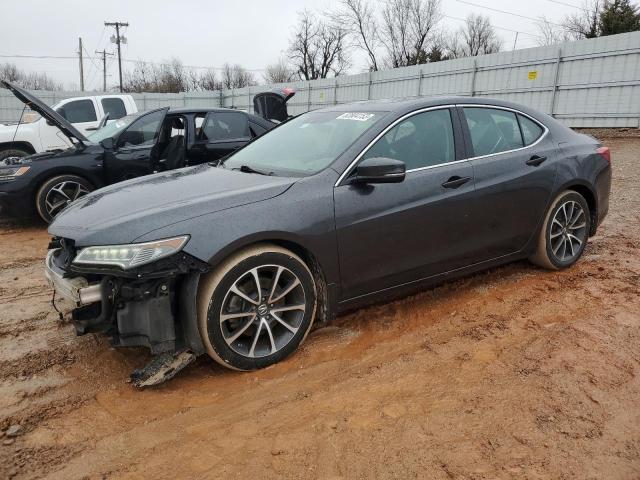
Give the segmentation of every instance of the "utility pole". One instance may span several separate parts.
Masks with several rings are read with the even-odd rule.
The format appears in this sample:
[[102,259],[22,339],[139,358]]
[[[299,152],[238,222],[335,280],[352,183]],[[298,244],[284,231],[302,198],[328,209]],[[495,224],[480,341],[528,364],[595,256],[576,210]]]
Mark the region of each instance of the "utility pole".
[[126,38],[120,36],[120,27],[127,27],[129,26],[128,22],[115,22],[104,22],[104,26],[111,26],[115,27],[116,31],[116,36],[112,38],[112,42],[117,44],[118,59],[119,75],[119,87],[121,93],[123,91],[122,76],[121,48],[121,43],[126,43]]
[[79,64],[80,86],[80,90],[84,92],[84,85],[83,64],[83,55],[82,38],[79,38],[79,48],[78,52],[79,58]]
[[95,51],[95,53],[102,55],[103,69],[103,91],[106,92],[107,90],[106,83],[107,77],[106,60],[106,56],[108,55],[112,55],[112,53],[106,53],[106,49],[102,51]]

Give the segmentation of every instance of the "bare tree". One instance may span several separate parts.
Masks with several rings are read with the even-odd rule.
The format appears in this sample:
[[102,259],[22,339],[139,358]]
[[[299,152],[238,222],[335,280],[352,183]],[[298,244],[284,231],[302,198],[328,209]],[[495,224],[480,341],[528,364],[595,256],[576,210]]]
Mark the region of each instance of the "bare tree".
[[239,64],[232,65],[225,63],[222,70],[222,78],[221,83],[223,88],[227,89],[238,88],[242,88],[248,86],[255,85],[256,82],[252,74]]
[[475,14],[471,14],[467,16],[465,25],[451,38],[448,47],[450,58],[456,58],[474,56],[498,52],[502,49],[503,41],[498,36],[488,17]]
[[301,79],[308,80],[326,78],[331,74],[338,77],[350,64],[346,49],[346,40],[347,32],[343,26],[330,20],[320,20],[307,9],[299,13],[299,19],[289,46],[289,54],[298,75]]
[[380,29],[381,41],[386,51],[385,64],[389,67],[393,68],[424,63],[428,60],[427,53],[437,25],[441,18],[440,7],[440,0],[387,0],[382,12],[382,25]]
[[125,73],[124,91],[135,92],[176,93],[185,91],[208,90],[215,90],[220,88],[220,83],[217,79],[213,70],[208,70],[200,75],[193,69],[184,66],[180,59],[174,58],[166,62],[157,64],[143,61],[137,62],[133,70]]
[[271,64],[266,67],[265,72],[263,76],[266,83],[283,83],[290,82],[294,78],[296,74],[289,66],[284,58],[280,58],[276,63]]
[[10,63],[0,64],[0,80],[5,80],[19,85],[26,89],[35,90],[63,90],[63,86],[61,82],[57,82],[51,78],[44,72],[39,73],[35,72],[28,73],[17,68],[16,64]]
[[199,81],[199,85],[200,89],[207,91],[219,90],[222,88],[221,84],[218,80],[214,70],[211,69],[204,72],[200,77]]
[[335,24],[340,25],[353,39],[356,46],[367,54],[370,71],[378,71],[378,64],[377,51],[381,44],[380,38],[378,34],[378,22],[376,18],[376,13],[371,3],[364,0],[341,0],[339,8],[335,12],[329,13]]
[[562,22],[563,28],[568,37],[574,40],[586,38],[594,38],[599,36],[599,23],[600,13],[606,0],[585,0],[583,7],[580,8],[580,12],[567,15]]
[[543,16],[541,16],[536,23],[538,34],[536,41],[539,46],[548,46],[555,45],[573,40],[571,34],[562,28],[552,23]]

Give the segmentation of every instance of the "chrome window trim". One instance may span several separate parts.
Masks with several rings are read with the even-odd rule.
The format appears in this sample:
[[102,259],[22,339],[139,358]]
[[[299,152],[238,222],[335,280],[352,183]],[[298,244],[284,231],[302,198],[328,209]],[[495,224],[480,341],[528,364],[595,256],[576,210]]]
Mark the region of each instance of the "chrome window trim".
[[364,154],[381,138],[390,130],[398,124],[406,119],[423,112],[441,109],[448,109],[457,107],[484,108],[489,108],[510,111],[516,114],[519,114],[529,119],[541,127],[543,132],[536,141],[529,145],[518,148],[480,156],[476,156],[444,163],[411,169],[408,170],[404,173],[410,173],[465,162],[518,151],[533,147],[542,141],[550,131],[546,126],[536,119],[522,111],[513,108],[489,104],[447,104],[423,108],[406,114],[395,121],[388,126],[379,134],[361,151],[340,176],[334,185],[334,188],[340,186],[342,181],[348,176]]
[[[356,157],[348,166],[340,176],[334,185],[334,188],[340,186],[341,182],[350,174],[355,166],[360,160],[363,155],[380,139],[390,130],[398,124],[406,119],[418,114],[434,110],[454,108],[456,105],[451,104],[449,105],[441,105],[424,108],[407,113],[390,124],[369,143]],[[457,163],[458,161],[453,162],[449,162],[437,165],[408,170],[404,173],[409,173],[413,171],[444,165],[452,163]],[[453,118],[452,121],[452,128],[454,128],[453,123]]]
[[536,119],[521,111],[513,108],[484,104],[458,104],[457,107],[468,108],[488,108],[509,111],[524,116],[538,125],[543,128],[543,132],[536,141],[529,145],[509,150],[467,158],[468,161],[487,158],[492,156],[515,152],[533,147],[539,143],[545,138],[549,131],[547,127]]

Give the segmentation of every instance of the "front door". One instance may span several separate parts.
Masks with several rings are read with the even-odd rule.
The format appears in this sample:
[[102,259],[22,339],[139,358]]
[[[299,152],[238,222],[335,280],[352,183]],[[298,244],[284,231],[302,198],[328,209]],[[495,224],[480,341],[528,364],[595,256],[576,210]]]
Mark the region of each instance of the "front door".
[[470,161],[474,169],[477,200],[474,204],[474,218],[482,219],[476,226],[474,237],[477,261],[489,260],[517,252],[524,248],[535,232],[545,213],[554,185],[558,154],[557,148],[544,127],[525,115],[511,110],[491,107],[463,107],[461,112],[464,118],[463,123],[474,157]]
[[150,112],[139,117],[121,133],[115,141],[115,149],[105,152],[105,171],[108,184],[152,173],[151,156],[153,150],[157,143],[160,130],[167,112],[169,108],[162,108]]
[[347,177],[334,190],[336,226],[343,291],[343,300],[414,281],[461,267],[469,263],[469,239],[471,235],[469,218],[474,192],[473,170],[469,162],[464,159],[464,149],[456,111],[448,108],[438,108],[416,113],[395,125],[362,155],[361,159],[376,157],[393,158],[405,162],[407,171],[405,180],[401,183],[366,185],[350,184]]

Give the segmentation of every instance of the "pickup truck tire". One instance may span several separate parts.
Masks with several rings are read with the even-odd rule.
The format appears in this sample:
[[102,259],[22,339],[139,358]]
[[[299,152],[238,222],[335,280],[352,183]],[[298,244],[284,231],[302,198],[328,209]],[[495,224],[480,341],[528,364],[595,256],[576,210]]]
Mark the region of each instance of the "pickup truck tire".
[[45,181],[38,190],[35,200],[36,209],[39,215],[46,223],[50,223],[57,214],[68,204],[92,191],[94,187],[89,181],[79,176],[67,174],[53,177]]
[[10,157],[24,157],[31,154],[27,151],[22,149],[16,148],[8,148],[6,149],[0,150],[0,161]]

